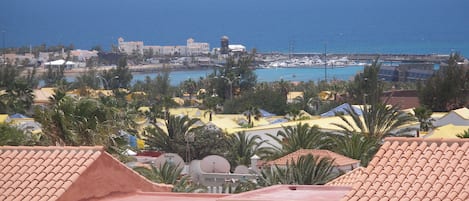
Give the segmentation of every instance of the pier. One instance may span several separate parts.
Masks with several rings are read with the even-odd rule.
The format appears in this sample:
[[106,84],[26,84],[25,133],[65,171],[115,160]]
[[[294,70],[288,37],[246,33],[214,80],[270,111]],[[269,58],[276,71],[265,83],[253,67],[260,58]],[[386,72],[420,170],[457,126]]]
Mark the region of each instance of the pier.
[[[367,53],[327,53],[327,57],[331,58],[335,57],[339,58],[346,57],[351,60],[362,62],[366,62],[371,61],[377,58],[383,61],[387,62],[426,62],[437,63],[446,62],[450,55],[428,54],[389,54]],[[295,53],[291,54],[296,57],[300,57],[309,56],[307,57],[316,56],[323,57],[325,53]]]

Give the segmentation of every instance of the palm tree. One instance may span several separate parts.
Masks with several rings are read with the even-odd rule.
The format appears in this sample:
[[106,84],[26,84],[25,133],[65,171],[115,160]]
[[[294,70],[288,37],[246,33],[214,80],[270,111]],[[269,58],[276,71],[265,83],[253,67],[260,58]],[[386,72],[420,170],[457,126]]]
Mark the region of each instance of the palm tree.
[[327,147],[328,145],[325,134],[318,129],[320,128],[316,125],[312,127],[307,124],[298,123],[295,127],[291,126],[283,127],[283,130],[277,132],[276,136],[267,133],[279,146],[271,144],[275,150],[274,155],[281,156],[291,153],[300,149],[319,149]]
[[120,130],[124,128],[124,119],[121,113],[115,108],[109,107],[94,99],[86,98],[81,98],[77,99],[69,96],[65,96],[62,92],[57,91],[53,98],[52,104],[47,108],[37,108],[35,114],[35,119],[42,124],[46,134],[46,138],[53,144],[70,145],[85,145],[89,146],[98,145],[102,145],[109,149],[113,149],[122,146],[121,142],[115,134]]
[[132,168],[137,172],[148,179],[154,182],[159,183],[169,184],[173,185],[172,192],[199,192],[204,191],[198,186],[194,185],[189,182],[189,175],[181,176],[182,168],[175,164],[170,163],[166,162],[159,167],[151,166],[150,168],[144,167],[138,167]]
[[467,130],[462,133],[457,134],[456,136],[459,138],[469,138],[469,130]]
[[345,110],[347,114],[349,114],[351,119],[346,118],[343,114],[339,116],[345,124],[332,123],[341,129],[338,133],[330,134],[332,145],[331,149],[343,155],[360,160],[362,165],[366,166],[379,147],[384,137],[391,136],[405,136],[410,134],[408,133],[414,129],[408,128],[401,128],[401,127],[414,121],[413,117],[399,110],[397,106],[389,106],[384,103],[375,103],[371,105],[365,105],[363,108],[363,117],[360,116],[351,106]]
[[423,106],[413,109],[414,113],[414,115],[418,120],[420,124],[420,131],[428,131],[433,125],[432,123],[433,119],[431,119],[432,111],[424,106]]
[[20,80],[15,82],[13,86],[15,87],[6,90],[8,99],[8,104],[10,108],[13,112],[17,112],[24,113],[29,112],[34,99],[33,91],[25,80]]
[[205,113],[204,111],[204,116],[208,114],[209,114],[209,121],[212,121],[212,117],[215,112],[216,114],[216,110],[217,106],[221,101],[221,99],[217,96],[208,96],[204,99],[203,104],[206,109],[207,109]]
[[255,118],[253,119],[258,120],[261,116],[261,114],[258,107],[253,106],[249,106],[246,112],[244,113],[248,120],[248,125],[249,127],[253,127],[253,122],[252,118]]
[[196,92],[197,88],[197,83],[193,80],[190,78],[187,80],[186,80],[183,82],[181,87],[189,94],[189,100],[192,101],[192,97],[195,92]]
[[261,137],[256,135],[254,136],[247,136],[245,132],[239,132],[235,134],[228,137],[228,146],[230,149],[227,156],[228,160],[232,163],[232,167],[236,167],[238,165],[248,165],[251,163],[250,158],[255,155],[260,147],[265,141],[260,138]]
[[8,125],[9,124],[0,123],[0,146],[18,146],[33,145],[37,144],[36,139],[28,133],[26,133],[19,129],[15,127]]
[[351,118],[351,121],[343,115],[338,115],[345,124],[334,123],[332,124],[342,129],[340,133],[348,135],[355,133],[360,133],[367,137],[372,137],[380,139],[391,135],[396,136],[408,135],[413,129],[401,129],[401,127],[407,124],[414,122],[415,120],[413,117],[399,110],[399,107],[393,105],[389,106],[384,103],[378,103],[370,105],[363,105],[363,118],[351,107],[345,109],[347,114],[349,114]]
[[276,166],[272,167],[271,169],[267,168],[262,171],[259,180],[259,186],[269,186],[279,184],[313,185],[324,184],[336,176],[333,172],[333,160],[329,158],[325,157],[320,158],[309,154],[309,155],[299,157],[296,162],[292,159],[290,163],[287,163],[286,167],[282,167]]
[[[185,156],[187,143],[186,142],[185,137],[196,129],[192,126],[200,120],[196,118],[192,119],[186,116],[176,116],[172,115],[165,121],[167,133],[163,128],[158,126],[151,128],[147,128],[145,135],[147,137],[146,142],[150,147],[152,149],[164,151],[170,153],[176,153],[181,156]],[[185,158],[186,162],[190,159]]]
[[299,119],[303,118],[304,115],[301,110],[300,110],[296,108],[292,108],[288,111],[288,115],[292,121],[295,121]]
[[44,136],[51,144],[68,145],[77,145],[76,133],[73,132],[71,128],[73,123],[72,118],[73,111],[74,109],[75,101],[72,97],[66,96],[59,91],[57,91],[56,94],[51,97],[52,103],[46,108],[42,108],[38,107],[35,111],[34,117],[37,121],[43,125],[45,136]]
[[371,137],[367,137],[359,133],[353,133],[348,135],[332,134],[331,132],[331,142],[334,146],[333,145],[332,151],[354,159],[360,160],[362,166],[366,166],[376,152],[379,148],[380,139],[375,138]]

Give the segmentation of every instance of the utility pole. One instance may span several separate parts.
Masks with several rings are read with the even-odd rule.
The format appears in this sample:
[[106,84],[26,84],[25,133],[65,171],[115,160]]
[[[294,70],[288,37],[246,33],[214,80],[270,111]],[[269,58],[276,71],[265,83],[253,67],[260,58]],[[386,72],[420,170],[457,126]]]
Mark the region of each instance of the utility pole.
[[327,43],[325,43],[324,46],[324,66],[325,74],[325,78],[324,78],[327,84]]
[[4,30],[2,30],[2,39],[3,43],[2,41],[3,45],[2,53],[3,55],[3,62],[5,65],[6,61],[6,57],[5,53],[6,55],[5,42],[5,35],[6,31]]

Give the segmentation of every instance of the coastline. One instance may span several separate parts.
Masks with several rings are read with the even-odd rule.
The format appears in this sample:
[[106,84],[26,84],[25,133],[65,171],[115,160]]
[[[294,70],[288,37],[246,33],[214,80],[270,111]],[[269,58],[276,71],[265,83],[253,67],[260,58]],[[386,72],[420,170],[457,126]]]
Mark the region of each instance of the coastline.
[[[448,55],[422,54],[356,54],[352,53],[346,54],[331,53],[326,56],[331,59],[327,61],[338,61],[342,58],[347,58],[347,62],[336,63],[340,65],[328,64],[327,65],[316,63],[311,63],[307,65],[295,65],[286,54],[261,53],[260,56],[270,56],[272,60],[268,61],[264,59],[257,58],[256,66],[251,67],[254,69],[277,68],[325,68],[329,69],[340,68],[346,68],[350,66],[364,65],[368,62],[379,57],[384,62],[388,61],[395,62],[425,62],[438,63],[447,59]],[[210,69],[214,69],[220,66],[216,64],[193,64],[185,65],[177,63],[167,63],[163,64],[153,64],[131,65],[128,67],[132,74],[144,74],[161,72],[165,69],[169,69],[171,71],[193,71]],[[63,73],[67,76],[77,76],[90,70],[90,68],[79,67],[81,68],[65,69]],[[295,53],[293,59],[298,58],[310,58],[319,55],[316,53]],[[116,68],[116,64],[111,66],[107,66],[91,67],[95,70],[99,72]],[[273,66],[265,65],[269,62],[286,62],[287,66]],[[43,66],[36,68],[38,76],[46,73],[47,69]],[[29,67],[28,70],[32,70],[32,67]]]
[[[175,64],[149,64],[145,65],[138,65],[128,66],[131,73],[134,74],[141,74],[161,72],[165,69],[169,69],[171,71],[187,71],[209,69],[213,69],[214,66],[186,66]],[[90,68],[75,68],[73,69],[64,69],[64,76],[77,76],[90,70]],[[113,66],[107,66],[91,67],[95,70],[99,72],[116,68],[114,64]],[[48,70],[44,67],[39,67],[36,69],[38,75],[44,75]],[[27,70],[32,70],[31,66],[29,69]]]

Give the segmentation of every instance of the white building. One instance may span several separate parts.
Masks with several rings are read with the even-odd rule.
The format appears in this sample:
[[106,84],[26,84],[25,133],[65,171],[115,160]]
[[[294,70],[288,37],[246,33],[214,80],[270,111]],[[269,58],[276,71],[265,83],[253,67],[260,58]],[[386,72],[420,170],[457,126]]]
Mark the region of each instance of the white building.
[[229,45],[229,48],[230,52],[246,52],[246,47],[242,45],[238,44],[232,44],[234,45]]
[[209,44],[207,43],[205,43],[195,42],[193,38],[189,38],[187,41],[187,56],[194,55],[208,54],[210,50]]
[[71,50],[70,54],[76,61],[80,61],[83,62],[93,57],[98,57],[98,51],[94,50],[91,51],[87,50],[82,50],[78,49],[76,50]]
[[144,45],[143,41],[131,41],[125,42],[123,38],[121,37],[119,38],[118,39],[118,45],[119,51],[125,53],[129,55],[135,52],[142,54],[143,54]]
[[154,55],[160,55],[158,56],[169,55],[185,56],[200,55],[209,53],[209,43],[194,42],[196,41],[192,38],[188,38],[186,46],[182,45],[168,46],[145,46],[142,41],[138,41],[132,42],[133,41],[125,42],[122,37],[118,39],[119,49],[122,53],[131,54],[135,51],[137,51],[143,55],[144,50],[147,51],[152,51]]

